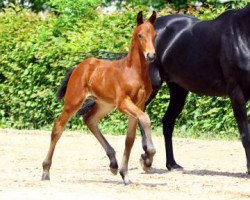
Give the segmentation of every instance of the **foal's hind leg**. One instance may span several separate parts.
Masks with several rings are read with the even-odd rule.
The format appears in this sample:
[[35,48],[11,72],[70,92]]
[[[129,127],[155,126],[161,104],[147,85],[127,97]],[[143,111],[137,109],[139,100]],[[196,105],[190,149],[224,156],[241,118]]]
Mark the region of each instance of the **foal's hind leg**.
[[[52,159],[55,147],[57,142],[60,138],[65,127],[67,123],[73,114],[79,109],[85,98],[85,96],[86,92],[84,92],[84,88],[78,87],[74,87],[74,84],[70,84],[72,85],[68,85],[67,94],[66,92],[64,106],[62,113],[59,116],[54,123],[53,129],[51,135],[51,140],[49,150],[45,159],[42,165],[43,165],[43,169],[42,180],[50,180],[50,178],[49,171],[52,163]],[[73,79],[76,80],[78,79]]]
[[45,159],[42,165],[43,165],[43,169],[42,180],[50,180],[50,178],[49,171],[52,163],[52,159],[55,147],[58,140],[59,140],[66,125],[71,116],[75,113],[80,106],[80,105],[76,107],[78,108],[70,109],[66,109],[64,108],[61,114],[56,120],[54,124],[53,129],[51,135],[51,140],[49,150]]
[[109,113],[115,107],[113,106],[108,104],[95,102],[97,103],[95,104],[94,108],[84,117],[84,120],[86,124],[90,130],[101,144],[110,160],[110,169],[113,174],[117,174],[118,166],[115,154],[117,154],[116,153],[113,148],[108,142],[102,134],[99,129],[98,126],[99,121]]
[[131,150],[134,143],[135,138],[136,134],[136,128],[138,121],[138,120],[132,117],[129,117],[128,128],[128,130],[125,143],[125,148],[122,161],[121,168],[119,171],[124,181],[125,185],[130,184],[131,182],[128,177],[128,162],[130,155]]

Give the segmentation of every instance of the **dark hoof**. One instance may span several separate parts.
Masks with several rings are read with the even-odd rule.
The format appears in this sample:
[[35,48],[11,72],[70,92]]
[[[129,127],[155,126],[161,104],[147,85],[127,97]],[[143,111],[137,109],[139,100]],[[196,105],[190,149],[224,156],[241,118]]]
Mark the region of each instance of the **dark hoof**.
[[118,168],[114,168],[110,167],[110,170],[112,174],[117,175],[118,171]]
[[111,162],[109,166],[110,168],[111,173],[115,175],[117,174],[118,170],[118,165],[116,161],[115,162]]
[[42,176],[41,180],[43,181],[50,180],[50,178],[49,173],[45,172],[42,174]]
[[167,164],[166,166],[169,171],[183,171],[184,169],[184,168],[176,163],[172,163],[174,164]]

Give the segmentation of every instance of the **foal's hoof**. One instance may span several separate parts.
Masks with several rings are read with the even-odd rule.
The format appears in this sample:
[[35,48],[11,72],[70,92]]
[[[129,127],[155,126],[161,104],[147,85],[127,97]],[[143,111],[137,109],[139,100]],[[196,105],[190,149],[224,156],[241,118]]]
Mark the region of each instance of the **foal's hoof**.
[[142,154],[140,160],[140,161],[142,168],[145,172],[149,172],[151,168],[152,162],[149,158],[144,155],[146,154]]
[[117,174],[118,170],[118,166],[117,162],[111,162],[109,166],[110,168],[111,173],[115,175]]
[[41,180],[43,181],[50,180],[50,178],[49,173],[45,172],[43,172]]
[[110,167],[110,170],[112,174],[117,175],[118,169],[119,168],[114,168]]
[[169,171],[183,171],[184,169],[184,168],[176,163],[171,163],[173,164],[167,164],[166,166]]
[[125,173],[122,171],[119,172],[123,180],[125,186],[126,185],[132,184],[132,183],[128,177],[127,173]]
[[129,179],[127,180],[123,180],[124,182],[125,187],[126,186],[132,184],[132,183]]

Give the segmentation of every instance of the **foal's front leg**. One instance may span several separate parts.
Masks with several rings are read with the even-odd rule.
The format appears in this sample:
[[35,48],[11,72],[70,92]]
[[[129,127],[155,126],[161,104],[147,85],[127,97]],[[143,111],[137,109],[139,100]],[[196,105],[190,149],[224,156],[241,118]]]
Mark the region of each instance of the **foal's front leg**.
[[[151,124],[150,119],[146,113],[145,113],[132,102],[130,98],[125,98],[118,107],[119,111],[126,114],[131,117],[139,121],[144,131],[146,136],[145,147],[145,151],[147,155],[148,160],[147,158],[144,162],[144,165],[147,167],[151,167],[153,161],[153,157],[156,151],[155,150],[151,137]],[[123,176],[124,175],[124,171],[120,170],[120,173],[123,179],[125,184],[126,184],[126,181]],[[126,143],[126,147],[125,150],[130,148],[131,149],[132,147],[133,146],[130,147],[131,143]],[[125,154],[125,155],[129,156],[130,152],[130,151]],[[128,159],[126,159],[127,161],[128,163]]]
[[[145,172],[148,172],[151,168],[152,163],[152,159],[154,159],[151,157],[155,155],[153,154],[149,154],[147,150],[148,148],[147,141],[150,140],[151,140],[152,143],[152,141],[150,136],[146,135],[146,133],[141,124],[140,122],[139,125],[139,126],[142,138],[142,146],[145,153],[143,154],[141,154],[140,162],[142,167]],[[144,106],[142,106],[142,107],[145,112]]]

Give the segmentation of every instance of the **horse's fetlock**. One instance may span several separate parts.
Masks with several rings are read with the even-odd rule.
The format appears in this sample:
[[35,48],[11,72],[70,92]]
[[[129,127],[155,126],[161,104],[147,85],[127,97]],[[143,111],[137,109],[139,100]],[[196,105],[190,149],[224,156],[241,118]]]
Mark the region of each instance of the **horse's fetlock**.
[[111,148],[107,150],[106,155],[111,159],[113,159],[115,157],[116,153],[114,149],[112,148]]
[[44,161],[42,164],[44,170],[49,170],[50,166],[51,166],[52,162],[48,161]]
[[122,177],[124,180],[124,178],[127,174],[127,171],[123,168],[122,167],[119,171],[119,173]]
[[145,144],[141,145],[143,146],[143,149],[146,153],[147,151],[147,145]]
[[118,165],[115,159],[115,162],[113,159],[110,163],[110,168],[114,169],[118,169]]
[[151,155],[152,157],[156,152],[155,148],[151,148],[147,150],[147,154]]

